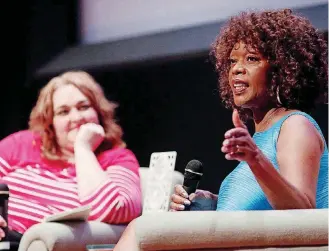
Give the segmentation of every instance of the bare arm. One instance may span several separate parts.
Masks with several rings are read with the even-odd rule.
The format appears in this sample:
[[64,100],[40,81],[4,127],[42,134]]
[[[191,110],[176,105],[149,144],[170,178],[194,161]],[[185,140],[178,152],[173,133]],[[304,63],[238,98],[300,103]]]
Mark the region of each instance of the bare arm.
[[92,205],[92,210],[88,220],[98,220],[110,223],[125,223],[130,221],[139,215],[141,211],[141,195],[140,182],[138,174],[138,162],[132,153],[126,149],[120,149],[112,150],[102,154],[103,165],[107,165],[104,171],[94,153],[94,149],[99,145],[103,138],[102,128],[98,125],[84,125],[80,130],[75,145],[75,157],[79,197],[82,205]]
[[[93,153],[83,148],[77,149],[77,153],[80,157],[76,164],[79,194],[81,205],[92,205],[92,210],[88,219],[91,220],[99,220],[103,222],[118,224],[121,223],[126,223],[139,216],[141,209],[141,203],[142,199],[141,195],[140,182],[138,175],[128,167],[120,166],[120,159],[116,159],[117,165],[113,165],[106,168],[106,171],[104,171]],[[121,161],[124,161],[122,158],[130,159],[134,161],[132,157],[128,155],[128,150],[122,150],[124,151]]]
[[[321,156],[323,151],[323,143],[318,133],[312,124],[304,116],[292,116],[285,121],[282,127],[277,146],[277,156],[280,173],[275,169],[273,165],[255,144],[245,127],[237,127],[227,132],[232,136],[235,134],[236,138],[227,137],[229,144],[224,146],[224,152],[228,152],[227,159],[234,159],[247,162],[271,205],[276,209],[290,209],[315,208],[315,200],[316,188]],[[237,145],[239,145],[239,153],[228,154]],[[231,149],[226,151],[225,147]]]
[[93,151],[89,149],[82,146],[76,146],[75,149],[75,162],[77,177],[78,188],[79,198],[83,198],[90,194],[98,188],[104,182],[109,179],[108,175],[106,173],[102,168],[99,163]]
[[94,153],[95,149],[100,145],[103,140],[104,136],[104,132],[103,128],[99,125],[90,123],[81,126],[78,133],[74,146],[74,154],[77,177],[78,188],[78,192],[80,199],[83,198],[91,193],[104,182],[108,179],[106,172],[102,168],[99,163]]
[[313,125],[303,116],[292,116],[285,121],[282,127],[277,146],[277,157],[280,173],[275,169],[270,161],[261,153],[259,153],[258,161],[248,163],[256,178],[263,190],[273,208],[278,209],[290,209],[315,208],[315,201],[317,180],[322,152],[322,141]]
[[294,188],[297,189],[306,202],[310,203],[313,208],[316,206],[316,191],[321,157],[323,152],[324,146],[322,138],[316,129],[307,118],[301,115],[294,115],[287,119],[283,125],[280,134],[277,145],[277,158],[281,175],[293,185]]

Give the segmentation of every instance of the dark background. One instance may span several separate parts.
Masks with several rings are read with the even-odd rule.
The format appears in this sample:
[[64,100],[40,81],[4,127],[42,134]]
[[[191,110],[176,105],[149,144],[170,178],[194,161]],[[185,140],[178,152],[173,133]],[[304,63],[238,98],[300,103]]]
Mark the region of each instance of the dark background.
[[[192,159],[198,159],[204,163],[205,173],[200,187],[216,193],[222,180],[235,166],[238,162],[226,161],[220,149],[225,131],[232,127],[231,112],[222,107],[218,94],[216,82],[216,75],[212,66],[208,61],[208,50],[202,53],[192,54],[179,57],[171,57],[143,62],[107,67],[85,67],[85,70],[92,74],[103,87],[108,98],[120,104],[117,113],[118,120],[124,131],[124,138],[129,148],[136,154],[141,166],[148,166],[151,153],[159,151],[177,151],[176,170],[183,171],[187,162]],[[2,9],[2,14],[12,16],[4,21],[3,40],[5,44],[3,48],[5,57],[3,59],[4,70],[2,74],[1,110],[2,118],[0,126],[0,137],[2,138],[13,132],[27,128],[27,123],[30,111],[35,103],[40,87],[47,83],[52,74],[37,75],[36,71],[68,47],[79,44],[78,19],[78,1],[65,1],[33,0],[22,4],[6,3],[7,7]],[[323,105],[312,114],[319,123],[328,143],[328,105]],[[251,133],[254,128],[250,127]]]

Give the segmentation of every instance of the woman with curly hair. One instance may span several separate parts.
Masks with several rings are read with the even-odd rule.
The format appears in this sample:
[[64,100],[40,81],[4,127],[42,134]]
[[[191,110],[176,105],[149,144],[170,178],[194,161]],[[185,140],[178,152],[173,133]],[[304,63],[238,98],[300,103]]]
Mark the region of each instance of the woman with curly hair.
[[[200,190],[193,194],[188,195],[181,185],[177,185],[171,201],[171,211],[180,211],[191,205],[193,211],[193,200],[205,197],[216,201],[218,210],[259,210],[282,209],[328,208],[328,152],[324,137],[317,123],[305,112],[314,107],[317,102],[323,102],[326,98],[328,76],[327,61],[327,45],[324,38],[305,18],[295,15],[290,10],[244,13],[232,17],[223,29],[213,45],[211,53],[218,74],[220,95],[226,107],[233,110],[232,117],[234,128],[226,132],[221,149],[227,160],[239,160],[239,164],[222,182],[218,195]],[[138,250],[134,243],[134,222],[132,222],[114,250]],[[255,126],[255,133],[252,137],[240,117],[244,120],[252,119]]]
[[[53,214],[83,206],[91,206],[91,211],[88,219],[117,224],[129,222],[141,213],[141,192],[139,174],[139,165],[135,156],[126,146],[122,139],[122,128],[115,122],[114,115],[116,104],[107,100],[100,86],[91,75],[82,71],[69,71],[51,79],[41,91],[36,104],[31,113],[29,123],[30,129],[17,132],[10,135],[0,141],[0,180],[8,185],[10,193],[8,211],[8,227],[15,236],[20,236],[31,226],[42,221],[46,217]],[[4,233],[0,231],[0,236],[4,238]],[[0,223],[5,224],[2,219]]]
[[[233,109],[233,120],[234,128],[226,132],[221,150],[228,160],[237,160],[241,163],[225,178],[221,185],[218,196],[217,210],[247,210],[321,208],[328,208],[328,152],[324,137],[317,123],[306,113],[319,102],[323,102],[326,98],[328,76],[327,63],[327,43],[318,31],[304,18],[292,14],[291,10],[284,10],[241,14],[232,18],[216,40],[211,51],[219,77],[219,86],[221,98],[227,108]],[[184,210],[184,203],[190,204],[188,199],[181,186],[178,186],[172,199],[171,210]],[[255,133],[252,138],[240,117],[246,119],[251,118],[255,126]],[[192,197],[205,196],[217,199],[217,196],[198,190]]]

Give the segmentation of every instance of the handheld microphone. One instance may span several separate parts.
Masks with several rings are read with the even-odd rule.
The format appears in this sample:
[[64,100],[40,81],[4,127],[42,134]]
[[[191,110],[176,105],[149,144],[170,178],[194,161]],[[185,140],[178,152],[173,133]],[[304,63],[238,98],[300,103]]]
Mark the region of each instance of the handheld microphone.
[[[195,192],[198,186],[200,181],[203,174],[203,165],[200,161],[196,160],[191,160],[187,165],[185,169],[183,187],[187,193],[189,195]],[[217,200],[215,200],[208,198],[200,197],[196,197],[192,200],[190,205],[184,205],[185,207],[184,211],[193,211],[216,210],[217,206]]]
[[195,192],[199,184],[199,182],[203,174],[203,165],[200,161],[196,160],[193,160],[189,161],[185,169],[184,176],[183,188],[184,188],[188,195]]
[[10,250],[10,244],[8,236],[8,205],[9,193],[9,189],[7,185],[3,183],[0,183],[0,214],[7,223],[7,226],[3,228],[4,232],[5,232],[5,236],[0,242],[0,250],[6,251],[4,250]]

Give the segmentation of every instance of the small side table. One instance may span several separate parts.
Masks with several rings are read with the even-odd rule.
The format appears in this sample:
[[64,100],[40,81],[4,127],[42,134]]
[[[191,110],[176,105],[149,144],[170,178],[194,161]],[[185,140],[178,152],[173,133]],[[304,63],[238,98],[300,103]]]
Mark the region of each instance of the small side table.
[[97,244],[93,245],[87,245],[86,248],[87,251],[113,251],[113,250],[115,246],[115,244]]

